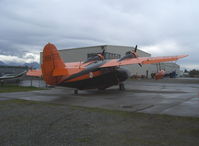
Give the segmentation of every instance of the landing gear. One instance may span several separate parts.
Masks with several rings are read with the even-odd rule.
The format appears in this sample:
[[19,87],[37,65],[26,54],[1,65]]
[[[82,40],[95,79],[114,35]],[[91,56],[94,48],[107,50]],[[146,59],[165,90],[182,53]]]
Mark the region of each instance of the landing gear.
[[78,94],[78,90],[76,88],[74,91],[75,96],[76,95]]
[[106,88],[98,88],[99,91],[103,91],[107,89]]
[[120,91],[124,91],[125,89],[125,87],[123,83],[120,83],[119,85],[119,89]]

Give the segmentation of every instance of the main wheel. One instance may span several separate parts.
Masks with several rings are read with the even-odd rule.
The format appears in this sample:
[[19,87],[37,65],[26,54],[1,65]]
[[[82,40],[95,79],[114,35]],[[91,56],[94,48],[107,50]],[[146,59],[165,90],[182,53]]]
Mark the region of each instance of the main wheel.
[[78,94],[78,90],[76,88],[74,91],[75,96],[76,95]]
[[125,89],[125,87],[123,83],[120,83],[119,85],[119,89],[120,91],[124,91]]

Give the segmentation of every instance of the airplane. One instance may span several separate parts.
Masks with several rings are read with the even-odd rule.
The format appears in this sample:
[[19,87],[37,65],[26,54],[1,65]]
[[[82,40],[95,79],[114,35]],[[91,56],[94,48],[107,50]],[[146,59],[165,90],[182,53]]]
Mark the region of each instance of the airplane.
[[165,73],[167,72],[165,70],[162,70],[158,71],[159,72],[152,74],[154,75],[153,78],[157,80],[162,79],[166,77],[169,78],[167,77],[172,78],[176,78],[177,74],[176,75],[176,71],[173,71],[169,73]]
[[161,70],[156,73],[155,74],[154,78],[157,80],[162,79],[163,79],[166,73],[164,70]]
[[96,89],[103,90],[107,88],[115,85],[119,85],[119,90],[125,90],[123,82],[128,79],[129,76],[128,71],[119,67],[122,66],[132,64],[137,64],[141,66],[144,64],[149,64],[163,62],[171,61],[175,61],[181,58],[188,56],[188,55],[173,56],[165,57],[139,57],[137,54],[137,44],[133,51],[127,52],[125,56],[118,59],[105,60],[104,56],[104,50],[103,52],[91,57],[86,60],[82,62],[72,62],[64,63],[63,59],[61,58],[57,49],[54,44],[49,43],[44,46],[43,53],[43,57],[41,65],[41,70],[29,70],[27,73],[28,76],[42,76],[44,81],[49,85],[56,86],[62,86],[66,87],[75,88],[74,93],[78,95],[78,90]]
[[6,74],[0,77],[0,80],[6,80],[11,79],[15,79],[23,76],[27,71],[24,71],[20,73],[15,75],[11,74]]
[[20,73],[15,75],[11,74],[6,74],[2,76],[0,76],[0,80],[1,86],[3,86],[5,82],[5,80],[12,80],[17,79],[21,77],[26,74],[27,71],[26,70]]

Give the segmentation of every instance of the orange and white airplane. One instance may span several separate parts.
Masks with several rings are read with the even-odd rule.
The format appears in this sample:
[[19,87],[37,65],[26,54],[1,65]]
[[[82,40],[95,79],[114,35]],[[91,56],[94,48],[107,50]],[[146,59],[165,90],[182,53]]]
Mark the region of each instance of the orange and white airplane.
[[176,56],[162,57],[138,57],[137,52],[137,45],[133,51],[129,51],[125,56],[119,59],[115,59],[107,60],[104,59],[104,51],[100,53],[93,57],[88,58],[85,62],[73,62],[65,63],[60,56],[56,47],[52,44],[48,43],[43,50],[43,60],[41,64],[41,70],[29,70],[27,73],[28,76],[42,76],[45,82],[49,85],[62,86],[74,88],[76,94],[78,89],[80,90],[93,89],[99,89],[103,90],[114,85],[118,85],[122,91],[124,88],[123,82],[129,78],[128,71],[119,67],[122,66],[132,64],[138,64],[142,67],[142,64],[148,64],[157,63],[161,62],[174,61],[187,56],[187,55]]

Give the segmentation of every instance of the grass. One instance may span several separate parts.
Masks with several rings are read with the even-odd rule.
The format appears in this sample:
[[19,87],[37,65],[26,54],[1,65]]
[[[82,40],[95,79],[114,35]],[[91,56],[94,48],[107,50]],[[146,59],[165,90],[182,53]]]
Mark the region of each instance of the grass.
[[[19,130],[20,136],[21,138],[17,137],[10,140],[17,140],[22,139],[23,143],[29,141],[29,136],[38,135],[39,139],[42,137],[54,136],[43,140],[47,145],[50,140],[57,145],[95,145],[99,142],[99,145],[114,145],[118,142],[118,145],[177,145],[198,145],[199,143],[198,136],[199,138],[199,118],[191,117],[186,117],[152,114],[122,111],[99,108],[76,106],[71,106],[60,104],[36,101],[30,101],[18,99],[11,99],[13,100],[0,101],[1,114],[0,123],[1,131],[7,131],[6,139],[13,133],[13,130]],[[37,129],[36,131],[32,130],[33,134],[29,135],[28,134],[30,132],[22,129]],[[65,143],[66,137],[73,138],[66,144]],[[7,124],[17,128],[10,129],[9,126],[3,126]],[[23,132],[27,134],[27,137],[23,138]],[[41,131],[39,136],[37,130]],[[55,138],[59,140],[55,142]]]
[[5,86],[0,86],[0,93],[5,93],[14,92],[18,92],[31,91],[40,90],[44,90],[44,88],[32,87],[27,87],[15,85],[3,85]]
[[84,137],[82,138],[77,138],[77,141],[81,143],[88,143],[91,139],[88,137]]
[[36,105],[34,106],[38,105],[51,106],[64,106],[60,104],[46,102],[40,101],[33,101],[21,99],[10,99],[8,100],[4,100],[0,101],[0,106],[5,106],[11,104],[24,105],[28,105],[26,106],[31,105]]

